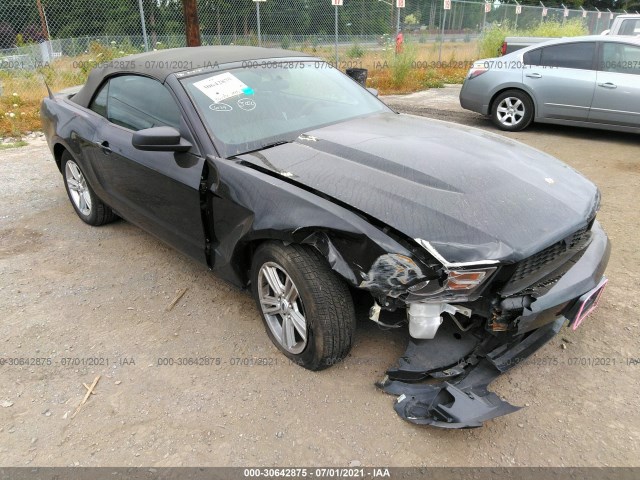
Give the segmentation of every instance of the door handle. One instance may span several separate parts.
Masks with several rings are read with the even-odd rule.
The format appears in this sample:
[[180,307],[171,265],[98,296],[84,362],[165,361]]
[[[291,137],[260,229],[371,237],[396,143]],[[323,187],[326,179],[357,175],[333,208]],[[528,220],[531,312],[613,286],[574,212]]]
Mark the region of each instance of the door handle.
[[103,151],[103,153],[107,154],[107,155],[111,153],[112,151],[109,145],[109,143],[108,141],[105,141],[101,142],[96,142],[97,146]]
[[533,72],[535,73],[532,73],[526,74],[526,77],[533,78],[541,78],[542,76],[541,74],[537,73]]
[[613,89],[617,88],[617,85],[610,82],[605,82],[607,83],[600,83],[597,85],[604,88]]

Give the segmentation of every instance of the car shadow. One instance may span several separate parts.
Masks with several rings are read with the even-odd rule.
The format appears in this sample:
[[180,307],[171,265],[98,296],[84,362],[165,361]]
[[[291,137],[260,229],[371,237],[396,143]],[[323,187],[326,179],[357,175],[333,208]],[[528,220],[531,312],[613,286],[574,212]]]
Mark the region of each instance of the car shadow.
[[581,140],[592,140],[608,142],[624,143],[630,145],[637,145],[639,137],[637,133],[611,131],[592,128],[579,127],[551,124],[535,123],[521,133],[533,132],[552,135]]

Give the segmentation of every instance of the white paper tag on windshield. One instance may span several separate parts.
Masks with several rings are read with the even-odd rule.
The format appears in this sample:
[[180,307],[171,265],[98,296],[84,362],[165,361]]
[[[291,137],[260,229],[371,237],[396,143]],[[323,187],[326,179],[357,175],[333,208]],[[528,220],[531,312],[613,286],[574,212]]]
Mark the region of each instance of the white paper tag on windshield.
[[253,95],[253,90],[232,74],[228,72],[222,74],[216,75],[192,84],[201,91],[208,97],[216,103],[228,98],[243,94],[248,95]]

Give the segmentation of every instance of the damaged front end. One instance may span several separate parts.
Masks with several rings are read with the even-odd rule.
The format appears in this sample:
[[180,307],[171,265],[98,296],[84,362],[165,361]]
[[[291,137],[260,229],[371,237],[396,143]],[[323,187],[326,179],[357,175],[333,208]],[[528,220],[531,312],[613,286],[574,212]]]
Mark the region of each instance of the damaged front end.
[[[493,379],[531,354],[553,337],[568,319],[574,329],[594,307],[606,283],[603,277],[610,253],[610,243],[595,217],[599,201],[596,187],[576,176],[565,176],[567,189],[547,193],[548,183],[528,191],[528,198],[539,198],[534,215],[530,206],[499,211],[511,202],[497,202],[486,218],[461,209],[440,214],[438,209],[453,205],[460,194],[438,183],[429,182],[427,195],[423,190],[394,199],[385,182],[364,182],[368,169],[344,181],[329,164],[341,157],[326,154],[319,160],[317,150],[295,142],[241,157],[235,162],[210,161],[209,194],[205,203],[205,218],[217,217],[216,228],[208,231],[209,259],[213,270],[238,285],[245,285],[253,246],[267,239],[313,247],[350,287],[368,292],[375,299],[368,318],[384,327],[401,327],[405,325],[386,321],[385,311],[406,310],[410,340],[407,350],[379,387],[399,398],[395,410],[409,422],[452,428],[476,428],[487,420],[517,410],[486,389]],[[527,228],[510,228],[510,219],[518,217]],[[418,168],[436,168],[436,163],[422,162],[412,170],[418,176]],[[446,195],[449,201],[424,206],[439,195]],[[582,194],[560,201],[569,188]],[[417,188],[417,182],[402,182],[403,189]],[[363,191],[365,185],[380,187],[375,192]],[[516,182],[522,190],[532,182]],[[515,181],[501,182],[501,190]],[[560,177],[555,165],[546,165]],[[548,209],[557,215],[539,215]],[[397,177],[407,169],[392,172]]]
[[[392,295],[378,295],[370,314],[371,320],[386,325],[379,319],[381,311],[406,306],[410,337],[406,352],[378,385],[384,392],[398,396],[394,409],[401,417],[413,423],[448,428],[479,428],[484,421],[519,410],[486,389],[495,378],[531,355],[556,335],[567,321],[574,329],[594,310],[607,282],[603,275],[609,258],[610,246],[607,236],[597,222],[591,220],[590,225],[536,254],[519,262],[507,265],[491,261],[465,265],[449,263],[427,242],[417,240],[442,266],[440,278],[428,279],[413,278],[400,294],[398,288],[391,291]],[[371,289],[382,286],[375,283],[375,271],[360,285]],[[393,279],[408,279],[411,275],[394,272]]]

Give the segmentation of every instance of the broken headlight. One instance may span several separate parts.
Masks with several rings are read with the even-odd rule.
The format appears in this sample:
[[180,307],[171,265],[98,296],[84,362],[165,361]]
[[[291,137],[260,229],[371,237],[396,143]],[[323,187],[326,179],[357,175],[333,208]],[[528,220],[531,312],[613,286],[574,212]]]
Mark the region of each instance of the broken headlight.
[[449,271],[445,284],[445,289],[459,293],[470,293],[479,287],[483,282],[487,280],[496,269],[496,267],[490,267],[488,268],[473,270],[463,270]]
[[[469,270],[450,270],[446,271],[446,278],[440,283],[436,280],[426,280],[415,284],[408,288],[409,292],[416,295],[429,296],[441,295],[452,296],[462,296],[470,294],[481,286],[484,282],[488,280],[496,269],[496,267],[488,267],[484,268]],[[434,284],[438,283],[437,288]]]
[[417,280],[423,276],[421,269],[410,257],[399,254],[386,254],[379,257],[374,263],[360,285],[363,288],[373,288],[387,292],[402,291],[406,289],[406,286]]

